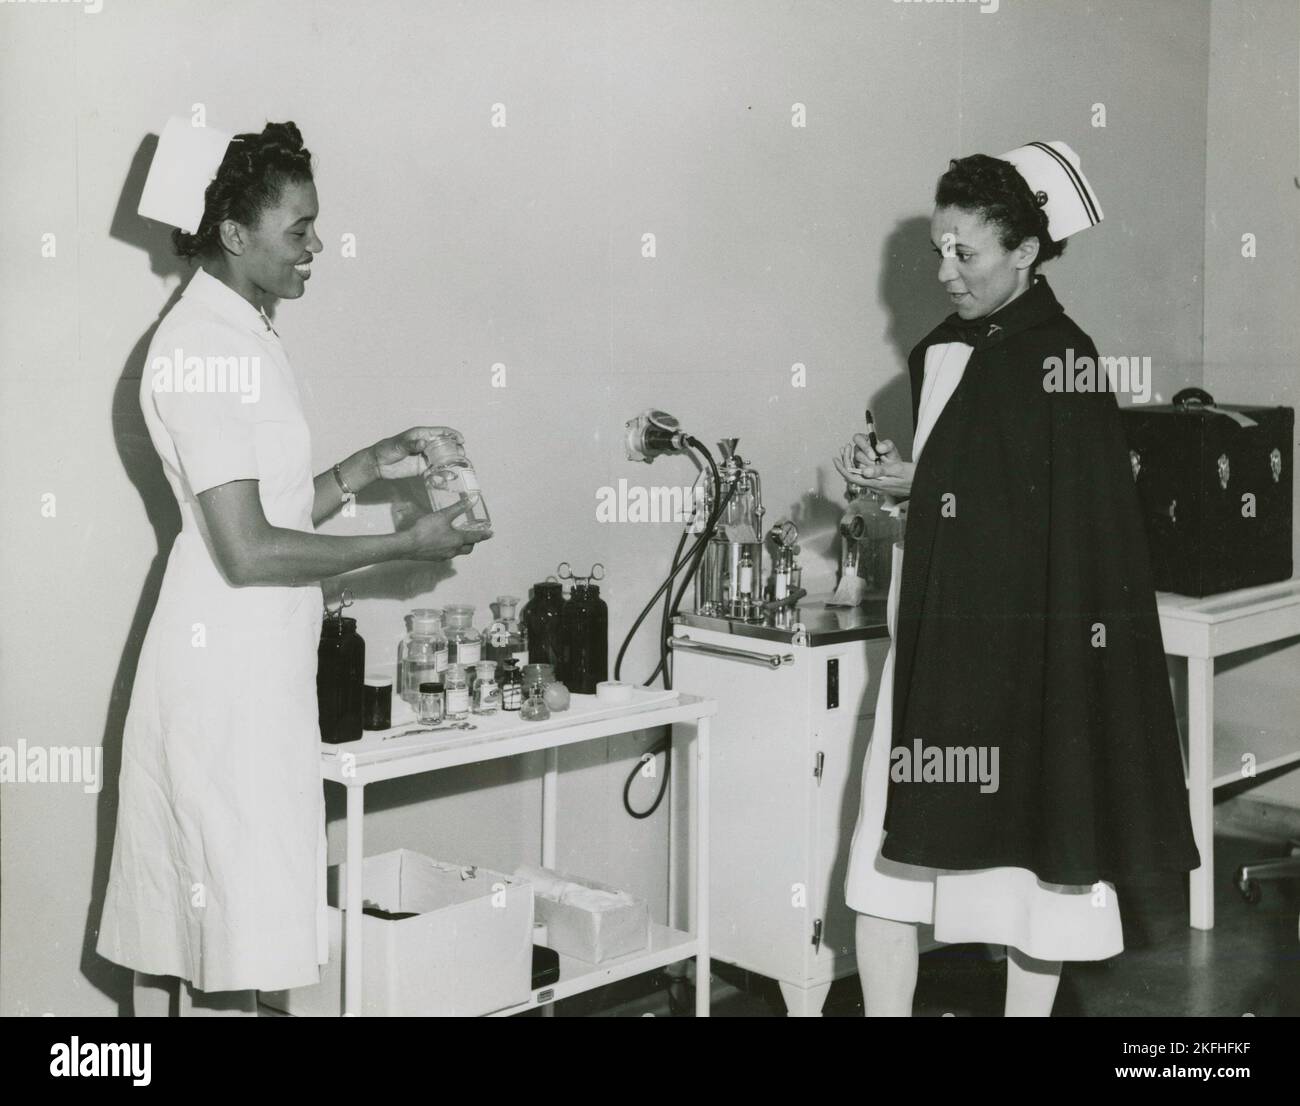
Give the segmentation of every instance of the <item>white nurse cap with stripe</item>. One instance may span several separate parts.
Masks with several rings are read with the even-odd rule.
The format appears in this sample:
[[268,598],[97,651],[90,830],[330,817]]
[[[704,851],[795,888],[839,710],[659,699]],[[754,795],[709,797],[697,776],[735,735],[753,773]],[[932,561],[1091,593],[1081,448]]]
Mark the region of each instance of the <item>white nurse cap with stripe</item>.
[[233,135],[207,127],[194,126],[187,117],[175,116],[169,119],[160,137],[142,193],[138,209],[139,215],[177,227],[187,233],[194,233],[201,223],[205,207],[205,191],[217,173]]
[[1080,158],[1066,143],[1055,141],[1049,143],[1031,142],[1002,155],[1001,159],[1011,163],[1026,181],[1047,214],[1048,232],[1053,240],[1059,241],[1100,222],[1103,217],[1097,198],[1080,169]]

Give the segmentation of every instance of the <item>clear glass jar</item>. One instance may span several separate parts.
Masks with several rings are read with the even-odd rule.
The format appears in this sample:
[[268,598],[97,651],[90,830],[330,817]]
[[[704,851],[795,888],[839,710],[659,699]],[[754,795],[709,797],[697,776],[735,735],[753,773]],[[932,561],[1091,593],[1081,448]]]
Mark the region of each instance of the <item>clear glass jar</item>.
[[544,691],[545,686],[556,680],[553,665],[540,663],[524,665],[522,672],[523,695],[526,699],[535,689],[539,695]]
[[480,662],[476,667],[476,678],[472,692],[472,713],[483,715],[495,714],[501,708],[501,695],[496,679],[496,662]]
[[460,504],[466,504],[466,510],[452,521],[453,528],[465,530],[488,530],[491,524],[474,467],[466,455],[462,443],[449,433],[430,438],[423,454],[428,465],[424,477],[431,504],[435,511]]
[[417,717],[421,724],[432,725],[442,722],[445,712],[444,685],[440,682],[426,682],[420,684],[415,706]]
[[477,665],[482,658],[482,636],[472,625],[476,607],[469,605],[451,605],[444,610],[445,630],[448,647],[448,662],[464,665]]
[[448,643],[442,629],[443,613],[435,609],[416,609],[409,617],[411,629],[399,648],[398,684],[400,697],[414,708],[419,695],[420,683],[439,681],[448,663]]
[[551,712],[545,701],[541,687],[536,685],[524,700],[520,712],[521,719],[531,721],[542,721],[550,718]]
[[484,655],[489,659],[500,661],[512,657],[525,664],[528,660],[526,639],[516,615],[519,600],[513,596],[497,596],[498,618],[484,634]]
[[449,663],[444,673],[445,717],[449,720],[458,721],[466,719],[470,713],[470,694],[467,674],[463,664]]

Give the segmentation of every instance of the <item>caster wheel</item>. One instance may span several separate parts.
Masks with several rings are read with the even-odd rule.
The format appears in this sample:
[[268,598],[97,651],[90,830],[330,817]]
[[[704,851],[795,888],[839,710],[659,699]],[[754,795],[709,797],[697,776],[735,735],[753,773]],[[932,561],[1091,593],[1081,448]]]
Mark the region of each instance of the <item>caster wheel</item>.
[[1253,879],[1244,879],[1237,882],[1237,888],[1244,901],[1251,905],[1256,905],[1261,901],[1262,893],[1259,883]]

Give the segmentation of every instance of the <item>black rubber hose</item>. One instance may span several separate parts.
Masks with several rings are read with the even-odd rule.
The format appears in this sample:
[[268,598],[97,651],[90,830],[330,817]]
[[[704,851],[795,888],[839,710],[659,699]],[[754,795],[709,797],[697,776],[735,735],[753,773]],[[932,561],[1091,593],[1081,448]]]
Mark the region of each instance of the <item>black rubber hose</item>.
[[[688,443],[699,447],[708,460],[715,482],[714,509],[709,514],[704,531],[683,562],[677,563],[683,542],[679,542],[670,574],[665,582],[669,585],[665,601],[659,665],[643,686],[650,686],[662,669],[666,688],[671,689],[671,680],[667,639],[670,622],[701,562],[707,547],[705,543],[712,537],[713,530],[730,500],[734,487],[728,489],[724,496],[721,492],[721,479],[715,464],[706,447],[694,439],[687,439]],[[653,802],[642,812],[631,807],[630,792],[645,757],[630,772],[623,789],[623,805],[626,812],[635,819],[642,820],[651,817],[660,806],[666,793],[671,770],[671,736],[654,747],[647,755],[652,758],[662,752],[664,756],[664,766],[660,786]],[[668,604],[672,580],[686,563],[690,566],[671,605]]]

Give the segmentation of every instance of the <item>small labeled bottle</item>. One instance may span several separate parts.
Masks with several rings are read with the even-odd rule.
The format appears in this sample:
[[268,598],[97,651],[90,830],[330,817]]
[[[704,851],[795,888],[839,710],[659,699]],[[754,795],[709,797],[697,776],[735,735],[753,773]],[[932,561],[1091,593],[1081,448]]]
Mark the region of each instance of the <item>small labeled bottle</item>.
[[495,714],[500,708],[501,704],[500,692],[496,680],[496,663],[485,661],[476,666],[477,677],[472,691],[472,710],[474,714],[485,715]]
[[489,530],[491,524],[475,469],[465,453],[462,443],[453,434],[440,434],[429,439],[423,454],[428,465],[424,477],[432,507],[436,511],[464,503],[467,509],[452,521],[452,527],[462,530]]
[[470,695],[467,674],[463,664],[449,663],[444,673],[445,717],[450,720],[457,721],[466,719],[470,712]]
[[445,711],[444,686],[441,682],[427,681],[420,685],[416,705],[416,713],[420,724],[433,725],[439,723],[443,720]]
[[510,712],[519,712],[522,705],[522,676],[517,662],[511,657],[502,663],[500,689],[502,710]]

